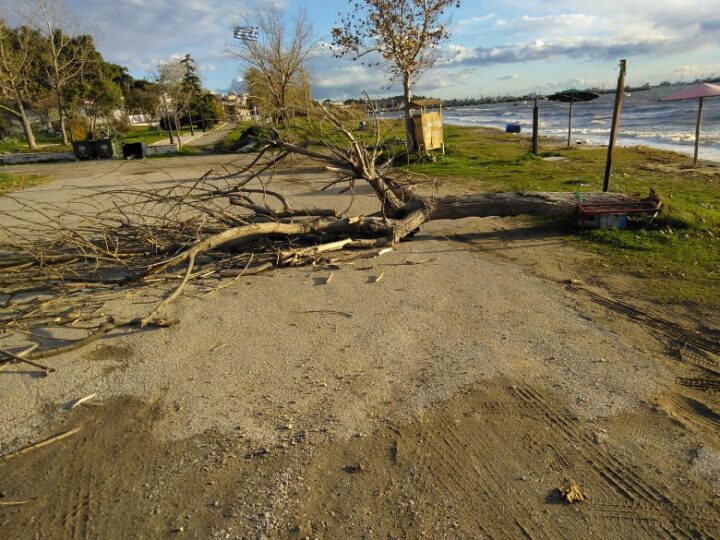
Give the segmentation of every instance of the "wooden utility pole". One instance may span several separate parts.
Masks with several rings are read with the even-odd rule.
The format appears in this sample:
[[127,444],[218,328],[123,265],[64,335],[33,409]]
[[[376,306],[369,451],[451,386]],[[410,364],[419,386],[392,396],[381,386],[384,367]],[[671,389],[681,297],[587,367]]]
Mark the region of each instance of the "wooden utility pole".
[[570,103],[569,113],[568,126],[568,132],[567,147],[569,148],[571,144],[572,123],[573,111],[573,106],[574,98],[573,94],[571,94]]
[[700,134],[702,121],[704,102],[704,98],[700,96],[699,101],[699,105],[697,121],[696,126],[696,131],[695,142],[694,155],[693,166],[696,167],[698,162],[699,152],[699,148]]
[[625,80],[627,61],[623,58],[618,66],[620,67],[612,123],[608,148],[603,188],[603,192],[608,192],[612,167],[613,151],[619,125],[621,109],[624,96]]
[[532,145],[532,153],[537,156],[539,151],[538,146],[539,124],[539,114],[538,99],[539,98],[535,97],[533,111],[533,122]]

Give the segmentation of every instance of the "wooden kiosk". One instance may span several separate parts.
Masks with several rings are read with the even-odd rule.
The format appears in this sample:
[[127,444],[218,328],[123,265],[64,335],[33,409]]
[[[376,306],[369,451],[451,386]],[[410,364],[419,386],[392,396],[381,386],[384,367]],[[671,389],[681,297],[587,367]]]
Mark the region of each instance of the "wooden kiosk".
[[[414,140],[416,149],[421,153],[426,154],[432,150],[441,149],[443,154],[445,153],[443,135],[442,110],[442,102],[438,99],[417,99],[410,101],[409,107],[412,119]],[[437,108],[437,110],[428,111],[429,108]]]

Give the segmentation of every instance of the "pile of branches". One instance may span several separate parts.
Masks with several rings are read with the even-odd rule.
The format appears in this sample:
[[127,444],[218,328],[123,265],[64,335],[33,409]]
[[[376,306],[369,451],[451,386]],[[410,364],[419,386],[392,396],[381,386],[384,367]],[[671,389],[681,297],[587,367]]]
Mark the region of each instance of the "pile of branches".
[[[248,163],[234,171],[209,172],[195,181],[153,189],[128,188],[98,192],[61,206],[31,204],[15,199],[16,210],[1,217],[0,234],[0,367],[17,362],[29,363],[47,373],[52,369],[40,360],[85,346],[114,331],[130,328],[167,326],[176,322],[166,316],[165,307],[179,297],[191,282],[207,291],[223,287],[240,278],[281,267],[335,262],[329,255],[342,250],[388,246],[404,239],[429,219],[452,219],[471,216],[531,214],[562,215],[574,211],[573,194],[484,194],[463,198],[422,197],[414,193],[418,182],[392,168],[394,156],[385,155],[377,121],[373,145],[359,140],[326,110],[325,122],[333,128],[332,137],[321,136],[319,145],[298,144],[281,137],[270,129],[253,134],[259,152],[246,159]],[[283,195],[269,188],[273,175],[288,157],[300,155],[317,161],[335,176],[324,188],[352,190],[357,182],[367,182],[379,201],[376,214],[351,217],[328,207],[295,209]],[[13,343],[39,341],[57,328],[80,330],[81,337],[50,346],[33,345],[19,351],[2,346],[2,340],[14,335]],[[114,300],[140,297],[155,299],[143,314],[124,318],[106,312]]]

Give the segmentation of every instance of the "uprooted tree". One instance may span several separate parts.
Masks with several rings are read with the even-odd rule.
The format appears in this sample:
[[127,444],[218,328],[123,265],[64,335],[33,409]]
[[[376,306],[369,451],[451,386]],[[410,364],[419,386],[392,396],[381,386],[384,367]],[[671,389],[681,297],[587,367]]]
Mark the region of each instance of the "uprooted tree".
[[[429,220],[526,214],[562,217],[574,214],[578,195],[571,193],[486,193],[463,197],[435,197],[432,191],[420,196],[417,181],[392,166],[394,156],[386,154],[378,121],[374,122],[372,139],[360,140],[329,111],[323,109],[324,143],[291,141],[268,129],[254,129],[246,134],[259,147],[256,155],[244,156],[232,171],[226,163],[221,173],[209,172],[199,179],[159,188],[100,191],[73,204],[41,207],[16,199],[16,211],[5,214],[0,221],[0,336],[15,335],[14,345],[28,345],[21,338],[58,326],[82,331],[81,337],[53,347],[14,349],[0,347],[0,368],[13,362],[26,362],[46,371],[52,369],[37,361],[82,347],[110,333],[133,327],[172,325],[165,312],[169,303],[178,298],[190,283],[211,290],[228,286],[235,279],[281,266],[335,263],[374,247],[390,246],[406,238]],[[351,190],[359,181],[370,185],[379,205],[376,213],[368,215],[343,215],[332,208],[294,208],[284,195],[272,189],[273,174],[289,156],[304,156],[324,166],[335,177],[323,188]],[[117,300],[140,295],[155,301],[153,307],[121,318],[108,312]],[[615,193],[582,194],[586,201],[618,201],[626,198]]]

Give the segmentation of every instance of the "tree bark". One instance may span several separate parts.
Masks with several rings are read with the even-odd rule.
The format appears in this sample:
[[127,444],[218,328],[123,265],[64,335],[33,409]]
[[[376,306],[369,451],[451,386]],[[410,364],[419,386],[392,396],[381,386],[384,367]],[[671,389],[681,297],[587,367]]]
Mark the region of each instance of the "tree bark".
[[24,106],[20,103],[18,106],[18,110],[28,146],[30,150],[37,150],[37,146],[32,129],[30,122],[24,109]]
[[[182,149],[182,144],[180,132],[180,122],[179,117],[177,113],[177,111],[175,111],[174,116],[175,129],[177,140],[178,145],[178,149]],[[172,130],[172,125],[171,128]]]
[[58,87],[58,93],[57,102],[59,122],[61,135],[61,140],[63,145],[68,145],[69,143],[66,131],[64,121],[64,116],[62,100],[59,94],[60,90]]
[[429,210],[429,220],[450,219],[460,219],[468,217],[509,217],[521,215],[527,215],[562,218],[573,218],[577,205],[582,202],[591,203],[620,203],[637,199],[623,194],[598,192],[577,194],[570,192],[505,192],[503,193],[485,193],[458,197],[450,196],[437,199],[428,204]]

